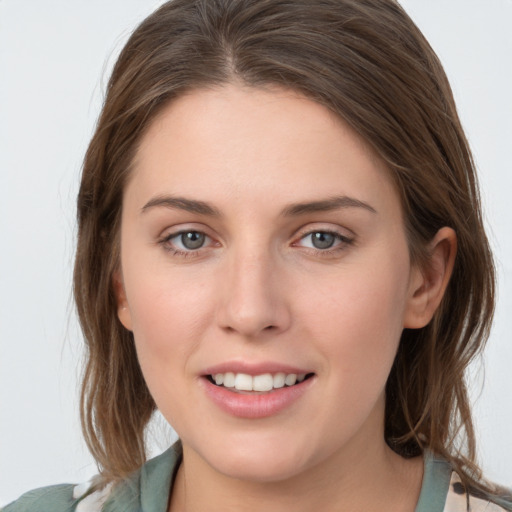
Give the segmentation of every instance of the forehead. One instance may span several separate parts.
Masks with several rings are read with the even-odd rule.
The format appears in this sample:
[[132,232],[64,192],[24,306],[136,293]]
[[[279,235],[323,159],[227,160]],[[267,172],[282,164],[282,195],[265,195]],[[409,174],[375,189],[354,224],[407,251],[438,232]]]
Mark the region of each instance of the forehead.
[[138,195],[150,195],[164,192],[196,197],[207,201],[240,200],[248,205],[253,198],[268,200],[268,205],[351,193],[357,194],[362,202],[371,199],[378,202],[398,201],[387,168],[362,139],[342,120],[323,106],[295,92],[279,88],[259,89],[234,85],[191,91],[168,104],[150,125],[140,144],[134,163],[131,182]]

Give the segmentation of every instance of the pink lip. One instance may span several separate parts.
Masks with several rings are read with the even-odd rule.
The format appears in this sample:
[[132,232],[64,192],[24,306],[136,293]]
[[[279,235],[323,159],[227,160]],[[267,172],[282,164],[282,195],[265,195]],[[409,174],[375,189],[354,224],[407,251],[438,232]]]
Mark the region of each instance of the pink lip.
[[241,418],[254,419],[272,416],[277,414],[293,404],[296,401],[308,390],[316,379],[313,377],[305,380],[293,386],[280,388],[264,393],[243,393],[232,391],[227,388],[215,385],[204,377],[199,380],[206,394],[220,409],[229,414]]
[[274,374],[278,373],[293,374],[303,374],[312,373],[311,369],[303,369],[274,362],[264,362],[258,363],[238,361],[234,361],[230,362],[226,362],[206,368],[202,373],[204,375],[214,375],[220,373],[225,373],[229,372],[236,373],[243,373],[254,376],[269,373]]

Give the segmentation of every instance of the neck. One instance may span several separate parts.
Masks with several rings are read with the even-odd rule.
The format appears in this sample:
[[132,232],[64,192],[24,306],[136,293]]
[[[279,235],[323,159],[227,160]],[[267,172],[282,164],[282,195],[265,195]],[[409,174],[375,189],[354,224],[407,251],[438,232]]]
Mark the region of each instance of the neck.
[[184,444],[184,457],[174,485],[169,512],[197,512],[207,510],[213,512],[230,510],[278,512],[335,511],[378,511],[409,512],[414,511],[420,491],[423,471],[423,461],[419,458],[406,460],[392,452],[383,439],[370,445],[363,438],[360,443],[355,443],[305,471],[284,480],[269,482],[257,482],[237,479],[218,473],[195,452]]

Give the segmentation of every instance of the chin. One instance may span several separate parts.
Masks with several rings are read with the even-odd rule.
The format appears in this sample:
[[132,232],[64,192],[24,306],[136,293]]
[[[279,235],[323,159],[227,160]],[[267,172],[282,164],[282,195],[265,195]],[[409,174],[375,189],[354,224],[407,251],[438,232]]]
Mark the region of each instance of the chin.
[[208,449],[203,458],[214,470],[228,477],[239,480],[266,483],[283,481],[294,477],[307,469],[312,464],[308,459],[308,448],[301,443],[289,444],[278,439],[272,440],[255,440],[242,442],[238,440],[231,439],[230,443],[220,443],[216,445],[214,450]]
[[301,472],[301,465],[298,465],[289,459],[285,459],[280,455],[278,459],[270,457],[264,460],[260,457],[239,459],[241,458],[230,461],[224,461],[216,467],[214,469],[226,476],[235,479],[250,482],[266,483],[277,482],[281,482],[292,478]]

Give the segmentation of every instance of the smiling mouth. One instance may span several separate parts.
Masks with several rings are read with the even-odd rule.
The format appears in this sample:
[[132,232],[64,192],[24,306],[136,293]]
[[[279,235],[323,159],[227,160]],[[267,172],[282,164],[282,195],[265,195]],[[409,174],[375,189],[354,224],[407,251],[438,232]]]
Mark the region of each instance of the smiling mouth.
[[217,386],[225,388],[234,392],[268,392],[286,387],[292,387],[314,376],[314,373],[300,374],[287,374],[280,372],[274,374],[268,373],[253,376],[248,374],[227,372],[206,376],[208,381]]

